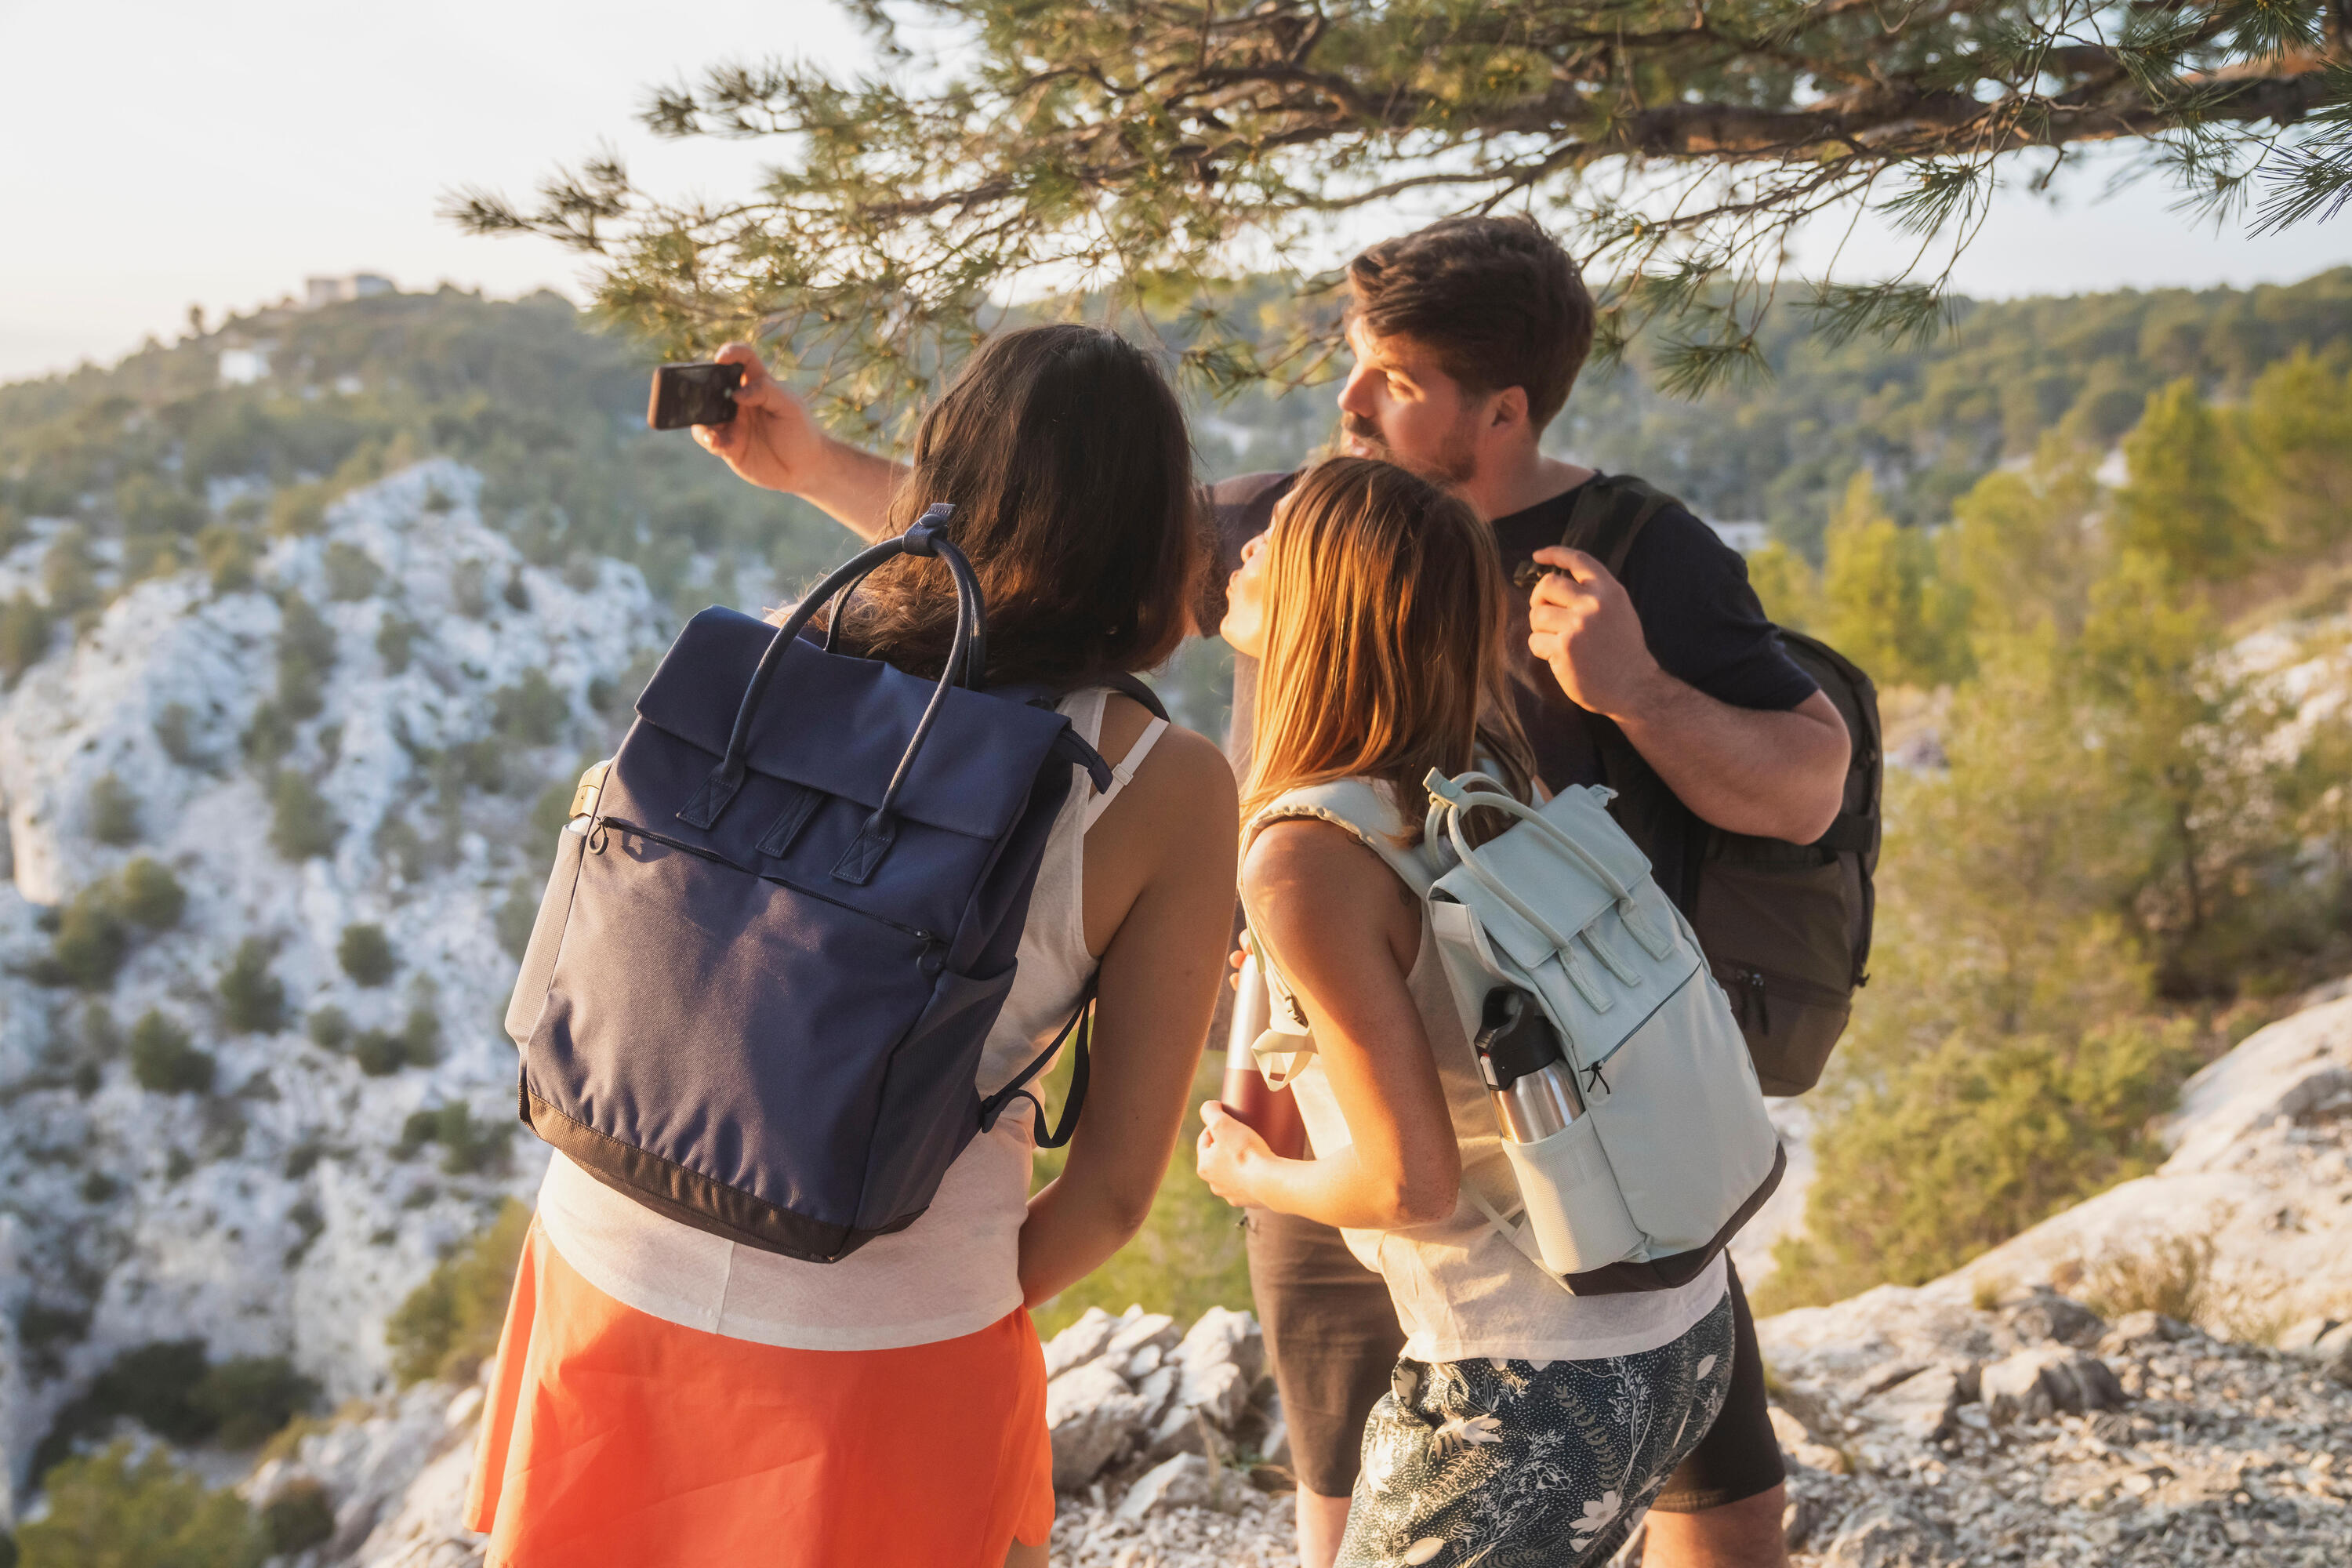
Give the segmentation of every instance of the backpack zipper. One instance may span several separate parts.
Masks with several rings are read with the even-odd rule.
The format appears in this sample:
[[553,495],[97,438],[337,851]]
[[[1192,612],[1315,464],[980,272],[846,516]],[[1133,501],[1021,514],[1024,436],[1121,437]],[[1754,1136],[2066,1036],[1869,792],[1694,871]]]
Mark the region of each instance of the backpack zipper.
[[921,962],[927,973],[937,973],[942,962],[946,941],[931,931],[909,926],[792,882],[782,878],[748,869],[710,850],[677,840],[612,815],[595,817],[596,827],[610,826],[776,885],[881,924],[927,944]]

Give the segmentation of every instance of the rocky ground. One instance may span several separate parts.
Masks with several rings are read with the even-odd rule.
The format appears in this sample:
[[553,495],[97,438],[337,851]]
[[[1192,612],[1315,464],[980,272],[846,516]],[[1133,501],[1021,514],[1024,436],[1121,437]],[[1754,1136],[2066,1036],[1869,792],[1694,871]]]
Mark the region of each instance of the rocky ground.
[[[2303,1286],[2284,1298],[2298,1317],[2262,1343],[2226,1336],[2247,1321],[2247,1283],[2225,1289],[2181,1274],[2185,1256],[2233,1280],[2241,1250],[2252,1268],[2259,1236],[2301,1237],[2314,1230],[2229,1230],[2189,1254],[2165,1253],[2157,1232],[2099,1230],[2081,1216],[2119,1204],[2110,1193],[1950,1278],[1919,1289],[1885,1287],[1831,1307],[1789,1312],[1759,1324],[1773,1384],[1773,1418],[1792,1467],[1786,1530],[1802,1568],[2056,1568],[2110,1563],[2298,1568],[2352,1563],[2352,1327],[2314,1303],[2352,1319],[2352,1293],[2336,1288],[2344,1256],[2302,1258]],[[1294,1563],[1286,1429],[1249,1315],[1216,1310],[1189,1327],[1135,1307],[1120,1318],[1093,1311],[1045,1348],[1060,1507],[1053,1559],[1067,1568],[1283,1568]],[[2287,1211],[2335,1223],[2351,1128],[2336,1075],[2352,1047],[2352,997],[2321,998],[2200,1074],[2172,1129],[2178,1152],[2152,1190],[2227,1168],[2265,1194],[2263,1215]],[[257,1503],[314,1484],[334,1507],[334,1538],[289,1568],[461,1568],[479,1551],[457,1523],[479,1393],[434,1384],[311,1436],[246,1485]],[[2106,1298],[2110,1320],[2023,1263],[2073,1257],[2075,1279],[2113,1293],[2132,1289],[2218,1316],[2201,1325]],[[2136,1271],[2117,1264],[2134,1246],[2156,1247],[2157,1259]],[[2158,1201],[2143,1194],[2127,1212],[2151,1220]],[[1620,1568],[1641,1561],[1637,1536]]]

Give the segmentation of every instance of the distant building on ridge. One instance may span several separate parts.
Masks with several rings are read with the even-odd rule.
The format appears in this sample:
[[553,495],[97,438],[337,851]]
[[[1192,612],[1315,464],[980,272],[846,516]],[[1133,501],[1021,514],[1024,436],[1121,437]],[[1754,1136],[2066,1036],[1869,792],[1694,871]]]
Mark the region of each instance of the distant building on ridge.
[[390,279],[372,273],[360,272],[336,276],[311,276],[305,279],[305,308],[313,309],[338,302],[396,292],[396,286]]

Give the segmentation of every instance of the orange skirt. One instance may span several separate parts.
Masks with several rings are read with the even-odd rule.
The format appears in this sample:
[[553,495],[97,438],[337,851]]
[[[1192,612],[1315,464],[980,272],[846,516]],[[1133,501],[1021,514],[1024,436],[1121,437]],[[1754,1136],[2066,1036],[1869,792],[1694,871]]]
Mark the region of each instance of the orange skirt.
[[650,1316],[603,1294],[565,1263],[534,1224],[510,1301],[480,1436],[467,1523],[487,1533],[489,1568],[740,1563],[1000,1568],[1013,1542],[1044,1543],[1055,1517],[1042,1348],[1024,1309],[961,1339],[904,1348],[846,1352],[787,1349],[719,1336]]

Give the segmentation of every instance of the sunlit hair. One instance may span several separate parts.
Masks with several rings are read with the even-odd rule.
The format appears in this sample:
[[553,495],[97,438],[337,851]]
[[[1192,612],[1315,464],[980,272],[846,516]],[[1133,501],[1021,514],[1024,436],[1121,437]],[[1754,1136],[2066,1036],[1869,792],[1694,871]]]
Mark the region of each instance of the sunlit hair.
[[[1115,333],[1082,324],[1050,324],[1004,331],[981,346],[920,421],[909,475],[893,495],[887,527],[900,531],[935,500],[956,506],[947,534],[970,557],[987,612],[988,679],[1072,687],[1110,673],[1147,669],[1163,661],[1181,641],[1206,549],[1186,425],[1176,395],[1148,355]],[[928,677],[943,668],[955,626],[958,602],[942,562],[906,558],[877,570],[849,601],[843,629],[851,649]]]
[[1245,818],[1292,788],[1359,775],[1394,784],[1411,826],[1404,842],[1419,842],[1424,777],[1433,767],[1454,775],[1477,764],[1527,799],[1534,770],[1505,688],[1506,586],[1493,531],[1454,493],[1392,464],[1339,457],[1305,472],[1276,517],[1266,541],[1265,647],[1255,699],[1251,772],[1243,800]]

